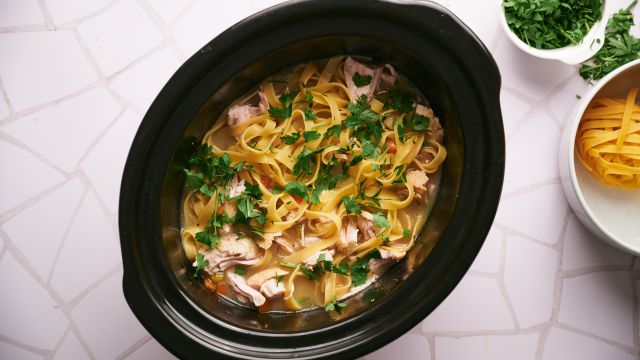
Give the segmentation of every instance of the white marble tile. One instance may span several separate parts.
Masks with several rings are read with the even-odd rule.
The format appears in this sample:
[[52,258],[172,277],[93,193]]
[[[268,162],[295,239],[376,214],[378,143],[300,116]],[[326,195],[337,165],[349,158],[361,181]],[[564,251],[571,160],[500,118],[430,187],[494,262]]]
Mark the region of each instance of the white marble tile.
[[630,346],[634,345],[633,334],[633,298],[629,276],[627,272],[603,272],[599,273],[592,273],[564,280],[559,317],[560,322],[620,343]]
[[21,212],[3,224],[2,228],[42,279],[46,280],[51,272],[56,254],[80,201],[82,195],[85,189],[83,185],[78,179],[74,178],[54,191],[49,195]]
[[552,244],[558,241],[564,223],[565,215],[568,206],[560,184],[551,184],[516,197],[508,199],[503,199],[500,204],[496,218],[497,223],[541,241]]
[[411,333],[407,333],[389,344],[374,352],[366,356],[366,360],[384,360],[393,358],[402,353],[402,360],[427,360],[431,359],[430,347],[426,337],[418,334]]
[[47,6],[50,14],[57,26],[85,16],[97,11],[109,4],[113,0],[84,0],[80,1],[74,0],[44,0]]
[[110,212],[116,214],[118,205],[120,185],[122,174],[130,146],[141,119],[141,117],[128,109],[108,131],[81,164],[81,168],[86,174],[102,199],[106,204]]
[[44,23],[44,18],[38,4],[37,0],[3,0],[2,2],[0,14],[0,27],[4,27],[24,25],[37,24]]
[[557,271],[559,254],[555,251],[526,239],[513,236],[507,238],[504,278],[506,290],[513,306],[520,326],[525,328],[548,321],[551,317],[554,296],[555,276]]
[[579,104],[580,100],[579,98],[585,95],[591,87],[591,85],[579,76],[575,76],[570,79],[568,83],[555,94],[550,100],[549,104],[553,112],[560,124],[565,124],[570,121],[570,117],[575,107]]
[[491,273],[498,273],[500,270],[500,264],[502,255],[504,233],[495,227],[493,227],[486,238],[482,248],[473,263],[470,269],[471,271],[475,271]]
[[532,334],[513,335],[503,336],[477,336],[457,338],[435,337],[435,349],[436,359],[441,360],[511,360],[515,359],[522,360],[531,360],[535,359],[538,336],[538,334]]
[[501,0],[486,0],[482,1],[474,0],[456,0],[450,2],[450,10],[463,21],[466,25],[470,27],[474,32],[484,43],[488,49],[493,42],[500,27],[500,22]]
[[82,346],[77,338],[73,333],[69,332],[65,338],[62,344],[55,354],[52,360],[66,360],[70,359],[77,360],[88,360],[91,358],[89,356]]
[[68,321],[45,290],[34,280],[14,258],[11,254],[6,253],[0,262],[0,289],[4,289],[0,298],[0,335],[16,340],[24,344],[45,349],[53,349],[60,339],[68,325]]
[[502,89],[500,96],[501,107],[502,111],[503,123],[507,139],[511,133],[517,128],[526,112],[531,108],[527,103],[507,90]]
[[184,1],[166,0],[147,0],[153,8],[158,14],[160,16],[164,23],[168,24],[172,22],[184,9],[189,3],[189,1],[183,0]]
[[67,172],[71,172],[75,170],[79,162],[90,146],[111,122],[115,119],[121,108],[103,86],[95,89],[44,109],[40,111],[27,115],[0,128],[4,132],[19,140]]
[[547,180],[559,177],[558,166],[558,146],[561,130],[557,124],[543,112],[537,112],[533,115],[526,118],[507,140],[506,171],[505,170],[504,189],[505,193]]
[[98,79],[97,75],[81,50],[72,33],[67,31],[55,31],[39,32],[32,32],[0,34],[0,68],[0,75],[14,110],[18,111],[63,97],[88,85]]
[[501,330],[514,328],[514,324],[496,280],[472,275],[466,275],[444,302],[437,307],[422,323],[424,331],[470,331]]
[[154,339],[153,338],[136,350],[131,354],[124,359],[129,360],[146,360],[150,359],[157,360],[178,360],[174,356]]
[[175,39],[182,50],[189,56],[197,51],[215,37],[232,25],[253,13],[248,0],[239,0],[231,2],[216,2],[199,0],[176,24],[173,33]]
[[88,192],[78,210],[78,214],[74,219],[64,244],[57,264],[53,272],[51,283],[63,300],[68,301],[95,282],[98,278],[117,266],[120,261],[120,255],[118,238],[105,217],[93,192]]
[[10,111],[6,102],[5,103],[5,99],[0,95],[0,120],[2,120],[9,116],[10,115]]
[[148,334],[134,316],[125,301],[122,291],[122,272],[110,277],[80,301],[76,307],[72,310],[71,315],[96,358],[97,359],[113,359]]
[[44,356],[40,355],[4,342],[0,341],[0,354],[2,354],[4,358],[14,360],[33,360],[44,359]]
[[[27,200],[33,196],[54,185],[63,181],[62,175],[28,152],[10,143],[0,140],[0,164],[2,164],[4,171],[0,171],[0,213],[4,212]],[[17,174],[19,174],[19,182],[18,180]]]
[[141,111],[145,112],[151,104],[162,88],[181,64],[173,49],[167,47],[154,54],[120,74],[111,82],[111,87],[118,93],[129,101]]
[[588,231],[584,226],[572,213],[567,228],[563,254],[562,265],[563,270],[571,270],[601,266],[612,265],[624,265],[629,266],[632,260],[632,256],[603,242]]
[[501,72],[503,83],[516,90],[538,101],[542,100],[551,93],[551,91],[563,81],[576,72],[575,68],[557,61],[545,60],[533,57],[523,52],[512,44],[510,40],[504,35],[499,42],[497,47],[493,54]]
[[109,76],[123,68],[162,41],[162,34],[152,22],[136,1],[124,1],[114,6],[101,14],[82,23],[77,28],[80,35],[106,76]]
[[593,338],[554,327],[549,334],[543,352],[542,360],[564,360],[569,359],[592,360],[627,360],[638,359],[636,357],[608,344]]

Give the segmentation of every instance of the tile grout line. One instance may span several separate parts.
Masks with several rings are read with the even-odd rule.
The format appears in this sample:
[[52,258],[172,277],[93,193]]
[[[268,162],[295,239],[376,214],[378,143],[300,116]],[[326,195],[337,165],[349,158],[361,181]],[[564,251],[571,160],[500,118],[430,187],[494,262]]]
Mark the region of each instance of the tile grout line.
[[553,177],[555,178],[550,178],[546,180],[543,180],[539,182],[531,184],[525,186],[514,190],[507,193],[502,194],[501,201],[508,201],[513,199],[541,189],[551,185],[561,184],[561,177]]
[[148,334],[143,337],[134,343],[133,345],[126,349],[115,358],[117,360],[123,360],[140,348],[149,342],[152,338],[153,337],[149,334]]
[[85,186],[76,206],[74,210],[71,218],[64,232],[61,240],[57,250],[52,264],[49,270],[49,274],[46,280],[46,284],[50,284],[53,277],[54,271],[57,266],[58,261],[63,248],[67,241],[68,235],[75,221],[78,216],[83,203],[86,199],[88,192],[88,190]]
[[66,30],[74,29],[75,28],[82,23],[90,19],[100,15],[105,12],[117,5],[124,0],[112,0],[100,8],[94,11],[77,18],[68,21],[57,26],[57,29]]
[[513,325],[516,330],[520,330],[521,326],[516,313],[515,308],[511,300],[506,287],[506,283],[504,278],[505,274],[506,262],[506,258],[509,238],[507,234],[503,232],[501,242],[500,259],[497,282],[498,287],[511,317]]
[[4,141],[21,149],[33,156],[57,172],[65,178],[66,178],[71,174],[66,171],[39,152],[35,150],[30,148],[27,144],[15,138],[11,135],[5,132],[0,129],[0,140]]
[[48,31],[49,30],[55,30],[55,25],[49,10],[44,0],[37,0],[37,3],[39,7],[44,19],[45,19],[45,25]]
[[0,335],[0,342],[2,342],[14,346],[32,353],[38,354],[44,356],[48,356],[53,351],[42,348],[35,347],[21,342],[13,339],[4,335]]
[[45,360],[49,360],[53,358],[57,353],[64,343],[71,332],[71,328],[68,324],[67,327],[65,331],[54,348],[50,353],[45,356]]
[[181,59],[185,57],[185,55],[175,39],[172,34],[173,27],[168,26],[160,17],[157,11],[151,5],[147,0],[137,0],[137,2],[157,29],[164,35],[165,39],[176,54]]

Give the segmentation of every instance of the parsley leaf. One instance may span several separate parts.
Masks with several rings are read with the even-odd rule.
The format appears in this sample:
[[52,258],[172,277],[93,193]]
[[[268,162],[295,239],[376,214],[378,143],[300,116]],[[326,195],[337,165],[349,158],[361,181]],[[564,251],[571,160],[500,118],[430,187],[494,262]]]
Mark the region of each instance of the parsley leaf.
[[385,102],[385,107],[390,108],[402,113],[411,113],[414,109],[414,104],[415,95],[409,91],[403,90],[397,88],[393,88],[389,90],[387,98]]
[[204,184],[204,174],[202,173],[196,172],[186,169],[185,168],[186,180],[185,186],[189,188],[193,188],[197,189],[202,187]]
[[271,116],[277,119],[281,120],[285,120],[291,117],[292,112],[293,108],[293,101],[296,95],[295,93],[283,93],[279,98],[281,103],[281,107],[271,107],[268,111]]
[[313,113],[311,109],[307,108],[304,108],[303,111],[305,118],[306,121],[312,121],[317,119],[317,116]]
[[362,147],[361,154],[366,158],[370,158],[375,155],[377,148],[374,143],[368,140],[364,140],[362,143]]
[[300,182],[291,182],[287,184],[286,183],[284,190],[287,193],[291,195],[298,196],[302,198],[306,201],[308,202],[309,201],[308,190],[305,184],[304,184]]
[[324,310],[328,312],[333,311],[335,311],[340,314],[343,308],[344,309],[347,305],[347,304],[343,302],[338,302],[334,297],[334,300],[326,305],[325,304]]
[[360,214],[363,212],[362,211],[361,207],[357,204],[356,199],[349,196],[345,196],[341,199],[345,207],[346,213],[348,214],[352,213],[356,214]]
[[297,141],[300,137],[300,133],[296,132],[295,132],[288,135],[281,136],[281,140],[286,144],[291,145],[297,142]]
[[372,75],[362,75],[357,72],[352,76],[352,79],[356,87],[362,87],[370,84],[372,79]]
[[369,271],[369,260],[374,259],[380,259],[381,257],[379,252],[377,249],[370,252],[357,260],[352,266],[350,275],[352,279],[353,286],[363,285],[366,282]]
[[248,271],[248,269],[241,267],[235,266],[234,269],[234,273],[240,275],[245,275]]
[[299,176],[303,172],[310,176],[313,173],[311,167],[312,163],[316,160],[313,156],[323,151],[325,147],[322,147],[315,150],[310,150],[304,147],[300,152],[297,157],[297,161],[293,169],[293,176]]
[[220,236],[216,234],[217,235],[212,235],[209,231],[205,229],[204,231],[197,232],[195,235],[195,239],[199,242],[213,249],[217,248],[218,244],[219,244]]
[[329,127],[322,137],[325,139],[331,137],[339,137],[341,130],[341,125],[334,125],[330,127]]
[[307,142],[318,139],[320,138],[320,134],[316,131],[306,131],[302,133],[304,134],[303,135],[305,142]]
[[411,234],[411,233],[410,229],[407,228],[403,228],[403,238],[410,238]]
[[203,254],[199,253],[196,256],[196,268],[194,274],[194,278],[199,278],[199,272],[205,267],[210,265],[209,260],[205,259]]
[[381,212],[377,212],[373,214],[373,221],[374,225],[380,228],[386,228],[391,226],[389,221],[387,217]]

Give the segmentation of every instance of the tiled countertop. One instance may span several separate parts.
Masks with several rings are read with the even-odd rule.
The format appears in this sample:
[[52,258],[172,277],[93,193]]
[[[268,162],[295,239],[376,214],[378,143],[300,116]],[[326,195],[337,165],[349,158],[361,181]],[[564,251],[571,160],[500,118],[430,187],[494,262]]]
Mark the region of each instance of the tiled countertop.
[[[121,288],[122,270],[117,232],[117,203],[122,167],[133,136],[149,104],[171,74],[199,47],[236,21],[275,2],[258,0],[210,1],[176,0],[1,0],[0,9],[0,205],[0,359],[168,359],[172,358],[138,323],[124,301]],[[637,359],[640,352],[638,297],[640,293],[640,260],[606,245],[591,236],[571,212],[562,193],[557,167],[558,140],[562,127],[580,94],[589,87],[571,66],[535,59],[523,54],[508,41],[498,23],[499,0],[441,0],[482,38],[494,55],[503,76],[502,103],[508,150],[504,192],[495,224],[473,267],[446,301],[415,329],[365,359],[608,359]]]

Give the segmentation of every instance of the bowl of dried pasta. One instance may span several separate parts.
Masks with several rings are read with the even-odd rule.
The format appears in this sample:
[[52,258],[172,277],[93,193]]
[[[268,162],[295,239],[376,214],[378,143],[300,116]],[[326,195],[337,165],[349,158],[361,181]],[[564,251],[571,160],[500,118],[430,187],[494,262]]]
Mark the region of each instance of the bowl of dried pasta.
[[640,86],[640,61],[633,61],[621,67],[598,82],[581,101],[574,111],[570,121],[565,127],[560,146],[560,172],[565,193],[577,217],[598,237],[619,248],[635,254],[640,254],[640,108],[638,97]]

